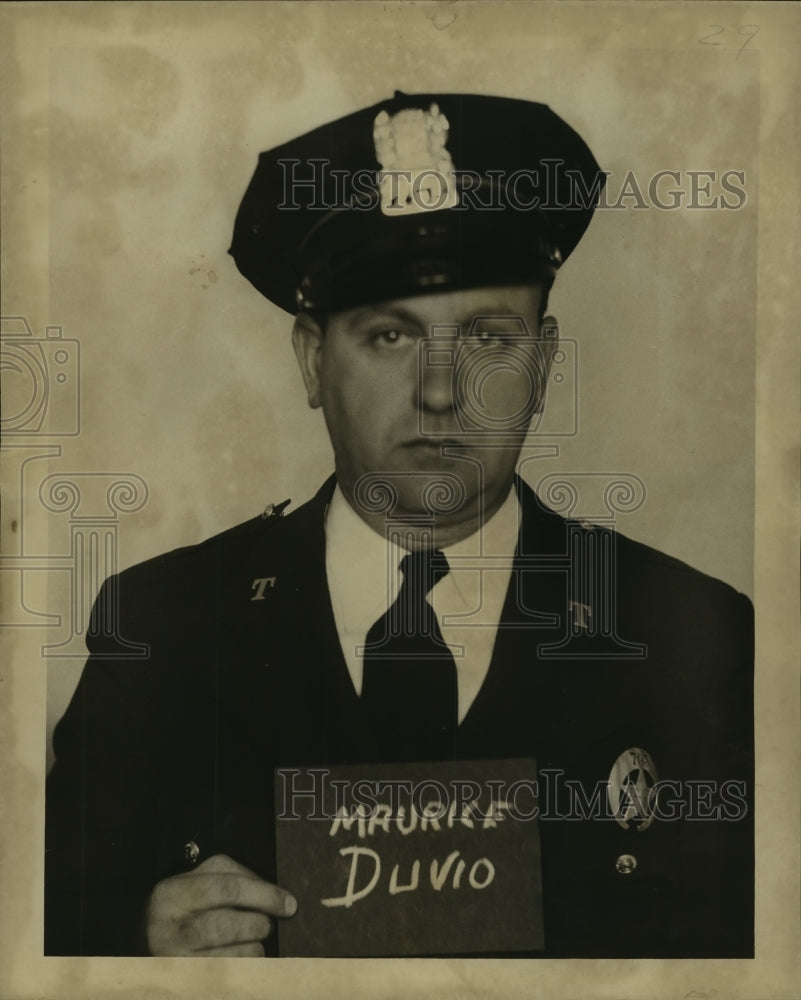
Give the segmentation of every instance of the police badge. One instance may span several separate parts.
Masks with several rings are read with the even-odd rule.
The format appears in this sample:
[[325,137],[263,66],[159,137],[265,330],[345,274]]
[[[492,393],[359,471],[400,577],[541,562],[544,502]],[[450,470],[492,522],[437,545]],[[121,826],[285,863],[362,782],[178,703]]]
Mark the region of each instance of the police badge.
[[625,750],[614,763],[608,781],[608,798],[610,809],[619,825],[624,829],[632,829],[642,832],[650,826],[655,816],[658,792],[658,775],[650,754],[644,750],[636,747]]
[[453,162],[446,146],[449,128],[448,120],[434,102],[427,111],[417,108],[404,109],[391,116],[383,109],[375,118],[373,132],[376,156],[383,169],[379,174],[380,206],[383,214],[389,216],[402,216],[454,207],[458,202]]

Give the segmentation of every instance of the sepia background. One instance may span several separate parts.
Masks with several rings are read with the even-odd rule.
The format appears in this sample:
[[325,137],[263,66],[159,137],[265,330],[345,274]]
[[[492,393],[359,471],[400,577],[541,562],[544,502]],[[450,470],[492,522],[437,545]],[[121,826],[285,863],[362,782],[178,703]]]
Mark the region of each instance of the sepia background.
[[[262,150],[400,90],[491,93],[546,102],[584,137],[609,177],[606,200],[622,207],[601,209],[556,283],[550,304],[568,348],[564,383],[551,386],[551,409],[524,456],[522,474],[534,486],[546,477],[623,477],[642,486],[642,503],[617,517],[618,529],[754,596],[758,255],[766,251],[765,220],[760,208],[765,142],[781,143],[793,116],[779,90],[764,91],[765,46],[782,59],[793,47],[755,6],[683,4],[349,3],[152,3],[7,5],[3,186],[4,337],[22,357],[33,350],[50,377],[39,423],[21,421],[6,437],[3,529],[5,618],[15,659],[38,664],[38,699],[28,704],[42,758],[27,787],[39,797],[52,726],[65,708],[82,668],[84,618],[105,569],[121,568],[175,547],[196,542],[259,513],[269,501],[304,502],[333,468],[322,416],[308,409],[289,339],[291,320],[241,278],[227,252],[236,208]],[[690,207],[693,171],[743,172],[746,202],[737,209]],[[5,419],[31,405],[26,370],[4,370]],[[682,207],[667,211],[653,206],[648,182],[665,169],[680,173],[658,189],[682,191]],[[79,580],[75,553],[94,530],[107,548]],[[643,195],[618,198],[630,170]],[[25,918],[35,939],[37,902],[30,897]],[[722,190],[715,180],[694,201],[705,204]],[[445,972],[442,990],[456,987]],[[33,820],[27,834],[42,839]]]

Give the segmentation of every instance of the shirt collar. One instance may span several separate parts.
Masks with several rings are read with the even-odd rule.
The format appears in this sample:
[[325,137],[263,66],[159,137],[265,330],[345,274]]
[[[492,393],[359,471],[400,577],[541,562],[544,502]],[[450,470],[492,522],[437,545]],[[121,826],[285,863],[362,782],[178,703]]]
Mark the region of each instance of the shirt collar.
[[[363,521],[351,507],[337,485],[327,510],[325,527],[326,541],[326,565],[329,591],[337,620],[347,632],[359,632],[371,626],[394,601],[401,583],[399,564],[407,550],[383,538]],[[513,487],[501,507],[478,531],[443,551],[449,563],[453,585],[464,599],[468,600],[470,584],[459,568],[476,571],[478,557],[512,558],[516,548],[519,530],[520,507],[516,492]]]

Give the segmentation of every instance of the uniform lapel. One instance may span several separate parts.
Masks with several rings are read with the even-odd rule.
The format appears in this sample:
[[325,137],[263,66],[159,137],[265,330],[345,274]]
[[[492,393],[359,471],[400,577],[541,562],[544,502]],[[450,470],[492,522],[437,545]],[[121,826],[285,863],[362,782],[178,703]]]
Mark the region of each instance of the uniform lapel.
[[268,672],[272,704],[278,708],[273,717],[277,736],[275,763],[288,766],[342,763],[373,759],[370,731],[364,726],[359,702],[344,660],[332,610],[326,575],[325,516],[335,485],[335,478],[331,477],[312,500],[288,520],[280,542],[285,582],[262,629],[263,642],[272,650]]
[[511,757],[537,754],[541,729],[538,720],[541,707],[547,699],[537,667],[537,645],[558,639],[563,625],[566,596],[566,572],[560,556],[564,548],[564,520],[541,505],[535,493],[518,477],[515,484],[521,509],[521,523],[513,569],[488,673],[483,685],[459,729],[457,747],[459,756]]

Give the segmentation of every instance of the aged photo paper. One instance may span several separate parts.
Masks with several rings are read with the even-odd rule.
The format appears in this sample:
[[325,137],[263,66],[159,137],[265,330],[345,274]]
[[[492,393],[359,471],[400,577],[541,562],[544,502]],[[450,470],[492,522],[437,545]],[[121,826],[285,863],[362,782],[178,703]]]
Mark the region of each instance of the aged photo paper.
[[[801,11],[784,3],[439,2],[120,3],[3,3],[0,83],[3,364],[2,646],[3,849],[0,853],[0,998],[212,997],[394,997],[791,998],[801,990],[799,897],[798,458],[798,186]],[[308,960],[44,958],[42,942],[44,780],[52,761],[52,732],[76,687],[85,659],[84,634],[92,603],[106,575],[217,533],[285,500],[303,504],[334,468],[322,414],[309,409],[290,342],[291,318],[246,283],[228,254],[234,217],[261,151],[398,91],[491,93],[547,103],[585,138],[608,176],[604,199],[584,240],[558,279],[550,302],[566,348],[542,429],[522,455],[522,478],[558,503],[562,478],[586,484],[576,517],[614,517],[617,530],[725,581],[754,601],[756,616],[756,958],[749,960]],[[607,480],[628,485],[611,512],[590,486]]]

